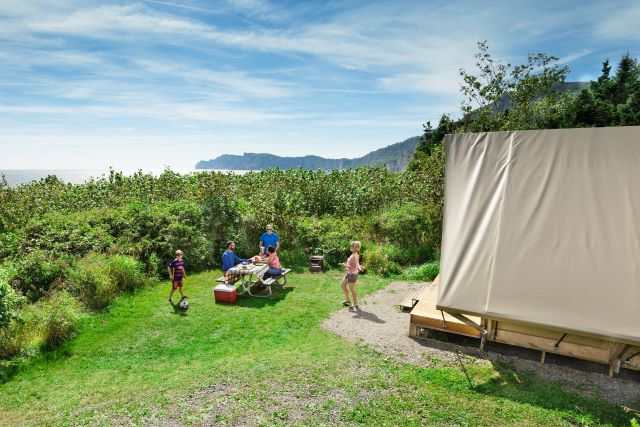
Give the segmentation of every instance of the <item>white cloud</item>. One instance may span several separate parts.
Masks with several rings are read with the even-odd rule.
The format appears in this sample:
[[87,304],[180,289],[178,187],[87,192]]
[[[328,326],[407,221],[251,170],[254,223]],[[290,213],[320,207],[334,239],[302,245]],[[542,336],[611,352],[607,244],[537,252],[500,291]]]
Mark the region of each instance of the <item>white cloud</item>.
[[637,43],[640,38],[640,27],[637,22],[640,22],[640,3],[636,1],[631,1],[619,7],[610,7],[606,14],[598,16],[597,34],[608,39],[632,40]]
[[253,77],[247,71],[230,71],[218,72],[183,64],[179,65],[155,60],[140,59],[133,62],[147,71],[163,75],[169,77],[177,77],[196,82],[200,84],[216,85],[222,89],[249,97],[261,97],[268,98],[289,97],[293,95],[292,84],[273,79]]

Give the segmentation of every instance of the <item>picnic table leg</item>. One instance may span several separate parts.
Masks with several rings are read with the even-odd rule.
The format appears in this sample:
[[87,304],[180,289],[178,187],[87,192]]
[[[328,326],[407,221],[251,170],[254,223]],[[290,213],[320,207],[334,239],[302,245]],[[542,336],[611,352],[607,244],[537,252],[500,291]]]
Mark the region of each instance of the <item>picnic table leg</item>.
[[[271,296],[272,294],[272,292],[271,285],[266,285],[268,289],[268,294],[266,295],[260,295],[252,293],[250,288],[251,286],[251,280],[249,280],[249,283],[248,294],[254,297],[263,298],[267,298]],[[256,274],[256,278],[258,279],[258,277]]]

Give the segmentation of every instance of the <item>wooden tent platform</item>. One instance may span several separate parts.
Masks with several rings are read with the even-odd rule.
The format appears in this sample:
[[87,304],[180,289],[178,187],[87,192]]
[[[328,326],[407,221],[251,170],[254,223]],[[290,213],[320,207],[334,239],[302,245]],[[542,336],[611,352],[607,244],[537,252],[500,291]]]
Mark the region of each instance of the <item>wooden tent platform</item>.
[[432,329],[481,339],[480,344],[481,350],[486,340],[533,349],[541,351],[541,363],[544,363],[547,352],[603,363],[609,365],[609,374],[617,373],[621,367],[640,370],[640,346],[602,339],[510,321],[498,321],[494,319],[476,317],[471,315],[455,316],[437,309],[436,310],[439,276],[431,285],[425,288],[410,313],[409,336],[419,336],[421,329]]

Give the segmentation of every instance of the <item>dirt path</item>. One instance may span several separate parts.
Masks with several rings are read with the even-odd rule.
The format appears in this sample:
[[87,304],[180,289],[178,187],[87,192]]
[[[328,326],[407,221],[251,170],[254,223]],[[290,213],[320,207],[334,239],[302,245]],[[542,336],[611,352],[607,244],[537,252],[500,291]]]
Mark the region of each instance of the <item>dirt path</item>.
[[408,337],[409,315],[400,311],[398,305],[408,293],[424,284],[418,283],[394,282],[377,292],[361,300],[359,310],[348,308],[338,311],[322,324],[324,328],[352,341],[362,341],[399,363],[408,363],[423,366],[439,366],[446,365],[459,367],[462,361],[456,352],[463,353],[464,363],[490,364],[494,361],[512,363],[518,370],[535,372],[538,376],[548,380],[559,381],[573,392],[589,396],[598,396],[616,404],[629,404],[640,400],[640,372],[625,370],[617,378],[610,378],[606,375],[607,367],[603,365],[555,355],[548,356],[545,365],[539,363],[539,352],[488,342],[485,352],[479,352],[477,341],[448,335],[449,343],[424,338],[416,339]]

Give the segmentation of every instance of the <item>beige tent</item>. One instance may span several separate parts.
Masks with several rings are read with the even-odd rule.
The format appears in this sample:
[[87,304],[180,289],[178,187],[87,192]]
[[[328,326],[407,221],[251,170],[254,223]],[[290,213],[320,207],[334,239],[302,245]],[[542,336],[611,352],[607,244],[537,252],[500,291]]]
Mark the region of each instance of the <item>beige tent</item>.
[[444,227],[437,308],[446,312],[468,314],[498,321],[511,321],[548,328],[562,332],[635,345],[640,345],[640,127],[602,128],[523,131],[446,135],[446,181]]

